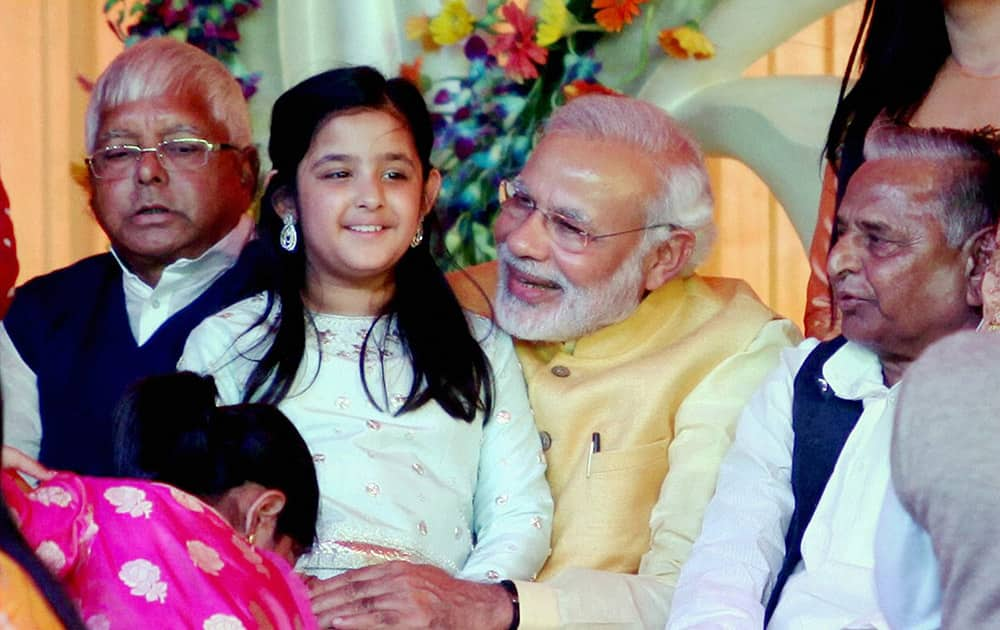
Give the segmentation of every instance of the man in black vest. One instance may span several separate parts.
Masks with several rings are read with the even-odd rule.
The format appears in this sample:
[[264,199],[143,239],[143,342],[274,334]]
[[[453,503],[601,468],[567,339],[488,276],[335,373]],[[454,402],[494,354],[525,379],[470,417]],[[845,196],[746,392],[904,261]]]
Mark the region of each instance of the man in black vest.
[[0,383],[6,405],[3,415],[6,442],[51,467],[102,475],[112,471],[111,412],[124,388],[139,377],[173,370],[189,331],[205,317],[253,292],[257,267],[252,221],[246,213],[256,189],[259,162],[252,141],[248,110],[239,85],[220,62],[193,46],[167,38],[146,40],[121,53],[99,77],[91,96],[85,120],[92,209],[98,222],[110,240],[111,252],[82,260],[69,267],[37,278],[20,287],[0,330]]
[[836,239],[827,264],[835,300],[843,314],[843,336],[825,344],[812,339],[784,354],[778,368],[760,388],[742,415],[734,444],[723,462],[717,487],[689,561],[681,571],[668,628],[713,627],[740,628],[886,628],[877,600],[873,578],[875,530],[889,479],[889,443],[898,386],[908,365],[932,342],[954,331],[976,327],[981,317],[980,283],[988,255],[994,244],[992,227],[1000,207],[1000,161],[995,140],[982,133],[904,128],[887,124],[874,126],[865,144],[865,162],[851,179],[837,216]]

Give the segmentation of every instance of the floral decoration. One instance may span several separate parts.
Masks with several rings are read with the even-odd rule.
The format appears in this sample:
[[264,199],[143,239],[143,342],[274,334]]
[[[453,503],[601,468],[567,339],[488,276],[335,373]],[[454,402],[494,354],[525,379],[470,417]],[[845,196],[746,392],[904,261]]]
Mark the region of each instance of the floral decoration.
[[[447,265],[460,268],[496,257],[491,225],[498,210],[497,191],[500,179],[519,172],[532,148],[538,127],[554,108],[572,98],[588,93],[623,94],[633,90],[648,68],[651,51],[680,58],[705,59],[715,54],[711,41],[700,31],[698,22],[714,4],[714,0],[486,0],[484,15],[475,15],[464,0],[444,0],[438,15],[413,15],[406,21],[406,37],[419,42],[424,54],[432,54],[440,48],[461,45],[469,68],[465,76],[433,78],[422,75],[423,57],[402,65],[399,73],[423,89],[434,118],[436,138],[434,162],[445,173],[437,209],[446,230],[444,241]],[[630,70],[610,76],[601,72],[609,59]]]
[[261,74],[248,71],[237,58],[237,42],[241,39],[237,25],[239,18],[261,7],[261,0],[106,0],[103,8],[109,25],[119,38],[128,46],[142,39],[159,36],[170,36],[201,48],[224,63],[240,84],[245,98],[249,99],[257,90]]
[[663,51],[670,56],[681,59],[692,57],[699,59],[711,58],[715,52],[714,45],[698,28],[696,24],[688,24],[672,29],[665,29],[658,35],[658,40]]

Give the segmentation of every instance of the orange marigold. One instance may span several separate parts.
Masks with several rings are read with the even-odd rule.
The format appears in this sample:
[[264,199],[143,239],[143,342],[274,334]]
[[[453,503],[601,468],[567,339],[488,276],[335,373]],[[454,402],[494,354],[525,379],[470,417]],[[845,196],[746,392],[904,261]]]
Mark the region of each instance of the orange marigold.
[[399,76],[414,84],[418,89],[422,89],[421,73],[423,57],[417,57],[412,64],[400,63]]
[[693,23],[661,31],[658,37],[659,43],[664,52],[672,57],[680,59],[687,59],[692,56],[696,59],[707,59],[713,57],[715,53],[714,45]]
[[408,17],[405,23],[404,30],[408,39],[420,41],[422,49],[429,52],[436,50],[441,47],[433,40],[429,27],[430,23],[430,17],[425,14]]
[[597,10],[594,17],[596,22],[608,32],[620,32],[625,24],[630,24],[640,13],[639,5],[649,0],[593,0],[592,8]]
[[589,94],[602,94],[607,95],[622,96],[622,93],[607,87],[600,83],[577,79],[566,85],[562,89],[566,102],[570,101],[577,97]]

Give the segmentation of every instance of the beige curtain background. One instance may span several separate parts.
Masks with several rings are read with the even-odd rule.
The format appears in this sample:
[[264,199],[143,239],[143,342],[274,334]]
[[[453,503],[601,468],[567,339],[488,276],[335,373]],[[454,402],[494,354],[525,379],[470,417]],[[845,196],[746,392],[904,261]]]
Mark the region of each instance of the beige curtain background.
[[[19,282],[66,265],[82,257],[106,249],[106,241],[90,215],[85,197],[70,175],[70,165],[83,159],[83,116],[87,96],[77,81],[77,75],[93,79],[121,47],[106,25],[101,0],[0,0],[0,84],[6,93],[0,100],[0,172],[11,199],[21,270]],[[410,13],[435,10],[437,0],[419,0],[400,4],[407,8],[372,13],[358,8],[368,3],[302,2],[267,2],[243,30],[245,64],[264,73],[263,91],[252,103],[257,137],[263,138],[270,99],[288,85],[321,68],[310,64],[373,63],[392,73],[397,60],[410,56],[410,44],[371,23],[384,18],[399,24]],[[703,269],[704,273],[745,278],[765,301],[782,314],[797,322],[801,320],[808,267],[799,234],[766,186],[746,167],[734,159],[710,158],[709,165],[717,201],[718,245]],[[844,67],[861,12],[856,1],[811,24],[754,63],[742,75],[748,77],[795,75],[838,75]],[[296,25],[334,23],[327,36],[345,39],[340,50],[354,50],[361,58],[318,60],[302,65],[300,50],[311,45],[308,39],[286,35],[306,29]],[[820,158],[817,148],[814,171],[819,174]],[[343,20],[345,6],[351,11],[351,21]],[[314,7],[307,17],[303,7]]]

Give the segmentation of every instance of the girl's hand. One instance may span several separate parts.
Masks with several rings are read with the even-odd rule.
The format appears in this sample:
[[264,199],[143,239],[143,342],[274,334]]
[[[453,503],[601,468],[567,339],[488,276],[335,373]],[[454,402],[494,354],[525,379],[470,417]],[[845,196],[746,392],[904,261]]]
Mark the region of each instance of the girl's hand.
[[6,469],[11,468],[39,480],[44,481],[51,479],[56,473],[44,467],[37,461],[15,448],[8,446],[3,446],[0,461],[2,461],[2,468]]

